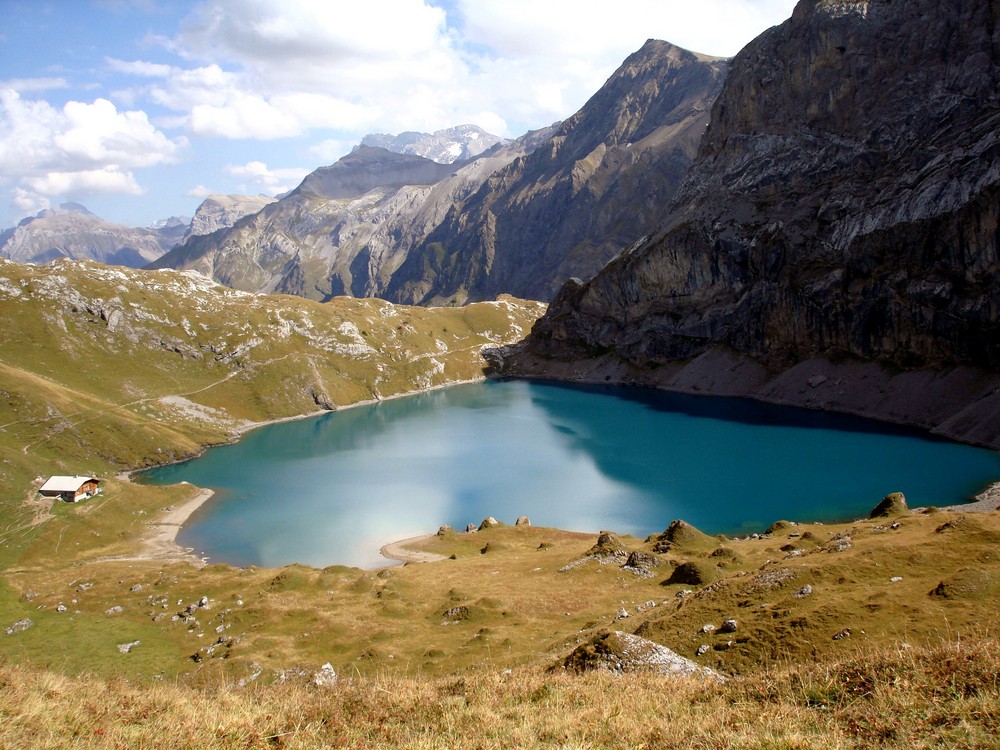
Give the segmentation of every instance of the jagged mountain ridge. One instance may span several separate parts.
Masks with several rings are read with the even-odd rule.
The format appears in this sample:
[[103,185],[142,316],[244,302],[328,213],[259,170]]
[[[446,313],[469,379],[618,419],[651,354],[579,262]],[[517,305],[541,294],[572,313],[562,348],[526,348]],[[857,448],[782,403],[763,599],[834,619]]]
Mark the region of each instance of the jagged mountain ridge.
[[388,298],[420,304],[487,299],[509,290],[534,299],[549,299],[568,276],[592,277],[618,250],[654,228],[693,158],[708,120],[709,109],[725,78],[726,61],[692,53],[663,41],[651,40],[629,57],[579,112],[562,124],[547,146],[497,172],[468,202],[453,209],[446,220],[408,258],[388,289]]
[[250,196],[214,194],[206,197],[198,207],[185,232],[182,242],[187,241],[190,237],[205,235],[231,226],[245,216],[256,213],[265,206],[274,202],[276,198],[263,195]]
[[620,379],[851,411],[917,424],[974,442],[1000,446],[1000,257],[1000,18],[989,0],[913,3],[801,0],[788,22],[761,35],[736,57],[698,154],[660,231],[622,253],[588,284],[568,282],[534,330],[524,354],[507,368],[573,377]]
[[366,147],[355,150],[331,166],[314,171],[287,196],[225,230],[191,240],[164,255],[151,268],[195,269],[226,285],[243,290],[288,293],[322,301],[338,295],[361,297],[381,296],[389,277],[402,261],[404,254],[442,220],[449,207],[472,191],[494,170],[532,148],[546,135],[534,133],[492,150],[465,166],[443,165],[418,156],[397,154],[380,148]]
[[229,226],[244,216],[256,212],[275,199],[264,196],[210,195],[198,207],[193,218],[171,217],[146,228],[132,228],[106,221],[78,203],[68,202],[41,212],[0,233],[0,257],[22,262],[47,263],[63,258],[75,260],[92,260],[110,265],[141,268],[158,259],[172,248],[192,237],[210,233]]
[[186,243],[158,261],[154,267],[194,268],[226,284],[245,290],[292,293],[316,299],[345,294],[424,304],[460,304],[509,292],[545,300],[568,275],[592,276],[623,243],[633,241],[654,224],[693,156],[725,70],[725,62],[689,53],[665,42],[650,41],[626,62],[572,120],[489,149],[470,162],[449,167],[367,146],[309,175],[292,194],[229,230]]
[[409,131],[394,135],[377,133],[364,136],[359,147],[374,147],[383,148],[394,153],[415,155],[443,164],[467,161],[500,144],[508,143],[509,140],[492,134],[475,125],[465,124],[429,133]]

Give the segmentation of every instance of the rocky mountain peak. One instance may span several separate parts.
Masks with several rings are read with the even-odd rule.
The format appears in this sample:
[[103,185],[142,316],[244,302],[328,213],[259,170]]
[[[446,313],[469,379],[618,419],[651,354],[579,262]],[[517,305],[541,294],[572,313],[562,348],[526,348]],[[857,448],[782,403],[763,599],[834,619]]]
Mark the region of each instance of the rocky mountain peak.
[[429,133],[407,131],[397,135],[383,134],[367,134],[356,149],[367,147],[379,147],[395,153],[420,156],[442,164],[449,164],[468,160],[499,144],[508,142],[507,139],[494,135],[473,124],[465,124]]
[[409,154],[399,154],[380,147],[361,146],[343,157],[333,165],[320,168],[309,174],[293,193],[332,199],[356,198],[377,187],[434,184],[452,172],[451,165],[438,163],[420,156]]
[[193,236],[206,235],[223,228],[232,226],[243,217],[256,213],[269,204],[273,203],[276,199],[268,196],[260,195],[255,196],[214,194],[206,197],[198,207],[183,238],[184,241]]

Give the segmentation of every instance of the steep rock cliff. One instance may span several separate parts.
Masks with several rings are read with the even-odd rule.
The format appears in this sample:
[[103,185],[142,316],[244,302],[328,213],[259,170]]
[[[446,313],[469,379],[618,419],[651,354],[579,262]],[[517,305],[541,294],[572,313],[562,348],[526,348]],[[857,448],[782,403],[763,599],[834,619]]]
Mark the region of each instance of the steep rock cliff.
[[692,53],[663,41],[651,40],[627,60],[583,108],[561,126],[546,146],[498,171],[465,203],[455,206],[444,221],[414,250],[393,278],[386,295],[397,302],[434,303],[488,299],[504,292],[537,299],[550,299],[567,276],[591,277],[622,247],[654,228],[691,162],[708,120],[709,109],[721,87],[727,62]]
[[[614,378],[854,411],[920,425],[976,442],[1000,446],[1000,257],[1000,9],[991,0],[869,1],[801,0],[789,21],[762,34],[735,58],[697,157],[659,231],[623,251],[590,283],[567,282],[534,332],[513,369],[571,375]],[[961,372],[962,388],[929,388],[922,372],[940,385]]]

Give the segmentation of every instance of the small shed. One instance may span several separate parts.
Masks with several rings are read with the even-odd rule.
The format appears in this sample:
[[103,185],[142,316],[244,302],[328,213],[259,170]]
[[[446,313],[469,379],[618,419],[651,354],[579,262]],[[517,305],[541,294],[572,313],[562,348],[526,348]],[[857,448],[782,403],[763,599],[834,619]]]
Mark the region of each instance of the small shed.
[[51,476],[42,486],[38,493],[45,497],[60,498],[67,502],[79,502],[100,493],[99,479],[91,476],[76,475],[72,476]]

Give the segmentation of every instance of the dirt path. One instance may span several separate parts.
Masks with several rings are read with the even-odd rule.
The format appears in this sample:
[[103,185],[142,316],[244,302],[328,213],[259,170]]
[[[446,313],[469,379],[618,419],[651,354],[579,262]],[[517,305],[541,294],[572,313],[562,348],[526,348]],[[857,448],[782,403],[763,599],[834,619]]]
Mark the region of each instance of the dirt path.
[[431,539],[435,535],[429,534],[397,541],[383,546],[380,550],[381,555],[389,559],[407,562],[432,562],[447,559],[446,556],[434,553],[410,549],[406,545],[419,543]]

